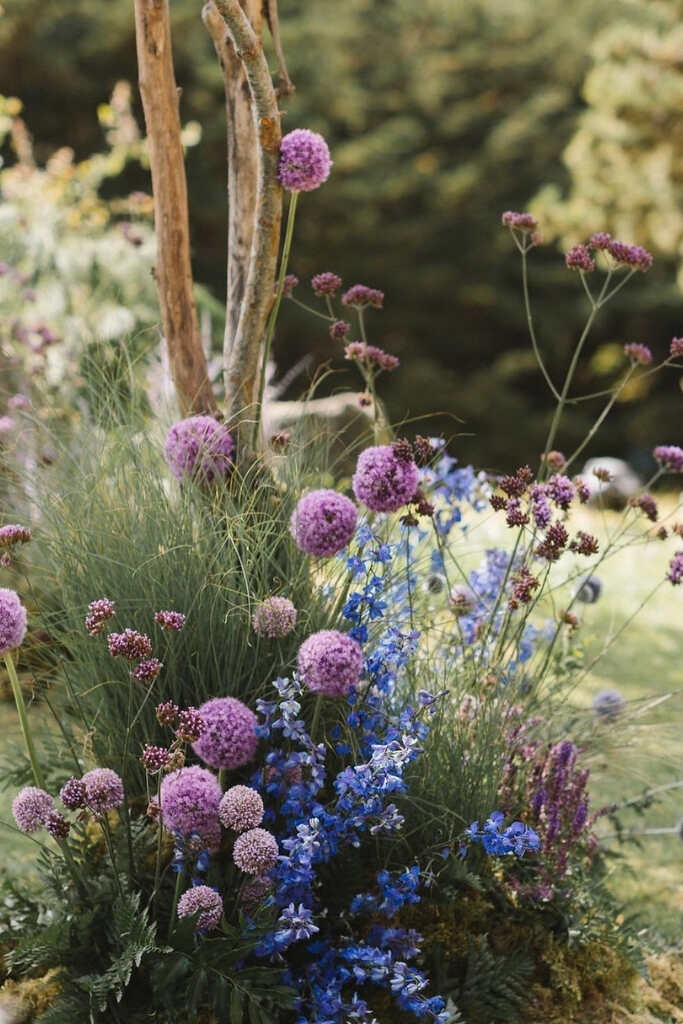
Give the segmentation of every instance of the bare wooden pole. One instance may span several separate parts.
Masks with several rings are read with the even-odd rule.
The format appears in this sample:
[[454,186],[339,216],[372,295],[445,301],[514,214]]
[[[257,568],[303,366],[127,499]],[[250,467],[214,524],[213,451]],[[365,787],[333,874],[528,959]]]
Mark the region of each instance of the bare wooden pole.
[[181,137],[178,97],[173,65],[168,0],[134,0],[139,83],[146,124],[154,200],[157,258],[155,273],[163,326],[174,383],[182,412],[215,412],[217,407],[201,342],[193,293],[186,175]]
[[257,140],[258,170],[255,211],[248,270],[237,326],[228,351],[224,352],[224,375],[229,415],[238,421],[238,429],[248,444],[250,432],[245,425],[249,410],[254,408],[261,348],[267,319],[272,304],[282,217],[282,192],[277,175],[281,130],[277,97],[261,41],[238,0],[214,0],[215,7],[225,21],[237,56],[243,66],[250,91],[252,117]]

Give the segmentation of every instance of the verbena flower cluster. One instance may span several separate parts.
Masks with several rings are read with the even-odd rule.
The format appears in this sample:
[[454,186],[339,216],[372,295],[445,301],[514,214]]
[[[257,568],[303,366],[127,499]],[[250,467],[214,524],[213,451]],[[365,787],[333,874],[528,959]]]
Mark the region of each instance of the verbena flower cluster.
[[27,612],[16,592],[6,588],[0,588],[0,656],[20,646],[24,639],[27,629]]

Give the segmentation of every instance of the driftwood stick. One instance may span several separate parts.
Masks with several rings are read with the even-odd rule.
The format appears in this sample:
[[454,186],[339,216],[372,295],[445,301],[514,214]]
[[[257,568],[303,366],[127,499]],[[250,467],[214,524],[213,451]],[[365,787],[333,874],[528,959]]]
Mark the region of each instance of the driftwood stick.
[[[277,167],[281,135],[280,116],[275,90],[262,45],[238,0],[215,0],[215,6],[225,20],[237,54],[244,67],[251,93],[252,111],[258,139],[258,180],[254,226],[248,272],[237,329],[224,368],[226,392],[230,416],[236,418],[253,408],[261,348],[267,319],[273,300],[282,213],[282,192],[277,176]],[[242,428],[243,438],[249,439],[249,431]]]
[[251,94],[243,64],[237,55],[224,20],[213,2],[209,0],[202,9],[202,19],[213,41],[215,50],[223,72],[225,93],[227,136],[227,185],[228,207],[227,282],[226,320],[224,342],[224,360],[227,367],[233,340],[236,335],[245,288],[253,235],[258,183],[258,144],[251,106]]
[[155,275],[161,310],[163,330],[168,348],[171,371],[182,412],[215,412],[217,408],[201,343],[193,292],[187,190],[178,105],[178,94],[173,67],[168,0],[135,0],[135,19],[139,82],[147,133],[154,200],[157,257]]

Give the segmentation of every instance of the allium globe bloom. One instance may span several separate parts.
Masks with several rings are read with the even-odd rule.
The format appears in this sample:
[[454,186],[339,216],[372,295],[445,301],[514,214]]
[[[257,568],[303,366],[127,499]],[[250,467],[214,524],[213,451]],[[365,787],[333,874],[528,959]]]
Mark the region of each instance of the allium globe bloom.
[[184,837],[196,831],[202,838],[214,837],[218,824],[218,809],[222,793],[218,780],[212,772],[198,766],[183,767],[163,778],[160,789],[160,797],[162,820],[164,827],[169,831],[178,833]]
[[419,485],[419,472],[414,460],[400,457],[391,445],[368,447],[360,454],[352,481],[352,485],[355,497],[373,511],[387,512],[396,511],[411,501]]
[[224,425],[212,417],[200,415],[187,418],[173,425],[168,431],[164,446],[164,456],[171,471],[178,480],[193,479],[203,483],[209,483],[218,477],[225,477],[232,470],[235,445],[232,436]]
[[86,773],[82,779],[85,790],[85,804],[94,813],[99,815],[111,810],[116,809],[121,806],[124,800],[124,793],[123,782],[117,773],[111,769],[105,768],[96,768]]
[[683,472],[683,449],[675,445],[662,445],[655,447],[653,453],[654,459],[671,472],[679,473]]
[[607,718],[615,718],[625,709],[626,703],[619,691],[612,689],[606,689],[599,692],[592,701],[592,710],[599,716]]
[[87,613],[85,620],[85,627],[90,636],[94,637],[98,635],[103,631],[105,622],[110,619],[115,615],[115,606],[114,602],[106,598],[101,598],[91,602],[88,606]]
[[280,147],[278,177],[283,187],[290,191],[311,191],[316,189],[328,179],[332,163],[327,143],[321,135],[306,129],[296,129],[283,136]]
[[297,611],[292,601],[283,597],[273,596],[266,599],[257,606],[252,617],[252,627],[257,635],[270,638],[280,638],[284,637],[293,631],[296,625],[297,617]]
[[319,557],[328,557],[337,554],[349,543],[355,532],[357,520],[357,509],[349,498],[333,490],[322,489],[310,492],[299,500],[290,520],[290,530],[298,547],[306,553]]
[[0,548],[10,548],[19,543],[23,544],[29,542],[32,537],[32,533],[30,529],[18,524],[8,524],[0,528]]
[[85,805],[86,799],[86,789],[82,780],[72,776],[64,785],[61,789],[59,794],[62,804],[68,809],[73,810],[81,808]]
[[154,621],[159,625],[161,629],[173,632],[177,632],[182,630],[185,624],[186,616],[182,613],[170,610],[160,610],[155,613],[154,617]]
[[335,295],[342,285],[342,278],[332,272],[323,272],[313,276],[311,283],[314,294],[319,297]]
[[278,860],[278,845],[274,836],[266,830],[261,828],[255,828],[243,833],[236,839],[233,850],[233,861],[239,869],[252,876],[259,876],[263,875],[274,867]]
[[16,592],[5,588],[0,588],[0,655],[20,646],[26,634],[27,626],[27,613]]
[[236,698],[225,697],[211,699],[200,707],[199,711],[204,724],[204,728],[200,737],[193,745],[194,752],[211,767],[218,769],[235,769],[243,766],[253,760],[258,744],[258,738],[256,730],[257,718],[249,708]]
[[178,900],[177,909],[178,918],[183,918],[200,912],[196,924],[196,931],[211,931],[218,928],[223,914],[223,900],[218,892],[206,885],[199,885],[185,891]]
[[624,346],[624,353],[633,363],[645,366],[651,364],[653,358],[652,353],[648,346],[640,343],[629,343]]
[[111,633],[107,638],[109,653],[112,657],[123,657],[129,660],[148,658],[152,652],[152,643],[148,636],[130,628],[126,628],[122,633]]
[[37,832],[44,826],[48,816],[55,809],[52,797],[42,789],[33,786],[29,786],[22,789],[15,797],[12,804],[12,813],[18,828],[23,832],[29,834]]
[[363,665],[363,654],[360,644],[352,637],[334,630],[323,630],[309,636],[300,647],[297,658],[298,671],[305,686],[311,691],[331,697],[344,697],[359,681]]
[[247,908],[253,908],[263,903],[266,897],[272,891],[272,884],[267,878],[255,877],[242,887],[240,894],[240,902],[244,904]]
[[227,790],[220,801],[218,812],[219,819],[225,828],[239,833],[255,828],[261,824],[264,814],[264,806],[260,794],[252,788],[242,785],[236,785]]

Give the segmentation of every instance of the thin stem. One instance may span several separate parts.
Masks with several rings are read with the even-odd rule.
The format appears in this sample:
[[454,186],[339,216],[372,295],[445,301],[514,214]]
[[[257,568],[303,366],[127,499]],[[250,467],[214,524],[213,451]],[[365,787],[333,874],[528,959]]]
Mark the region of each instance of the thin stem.
[[566,461],[565,469],[571,464],[586,447],[590,442],[599,429],[611,410],[621,392],[631,377],[635,369],[635,366],[631,366],[624,376],[621,382],[614,390],[609,400],[600,414],[593,424],[583,440]]
[[176,912],[183,878],[184,874],[183,870],[179,870],[176,875],[176,880],[175,884],[171,914],[169,923],[168,936],[170,938],[176,918]]
[[315,735],[320,716],[323,700],[323,694],[318,694],[315,704],[313,717],[310,734],[312,740],[315,744]]
[[533,320],[528,283],[527,248],[523,246],[520,251],[522,256],[522,279],[525,309],[528,328],[535,356],[542,373],[552,393],[556,400],[560,401],[560,396],[551,379],[541,355],[536,336]]
[[26,709],[20,685],[11,653],[7,652],[4,659],[12,690],[17,710],[26,748],[37,788],[45,789],[44,777],[38,761],[37,755],[30,730]]
[[284,290],[285,278],[291,249],[296,211],[299,195],[299,191],[293,191],[290,199],[287,222],[279,272],[277,292],[266,330],[266,334],[262,353],[257,406],[254,426],[253,441],[253,447],[256,449],[262,417],[262,410],[265,388],[267,365],[270,353],[274,331]]
[[333,316],[329,316],[310,306],[291,296],[289,301],[311,314],[328,322],[334,322],[336,318]]
[[122,888],[112,841],[109,825],[104,813],[98,817],[103,833],[105,841],[112,865],[115,879],[119,894],[122,899],[125,897]]

